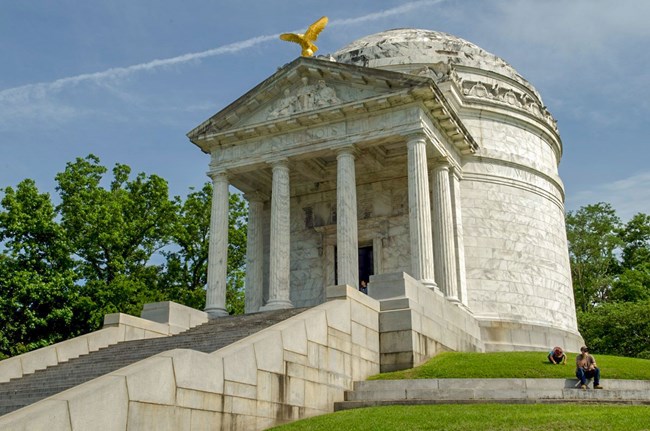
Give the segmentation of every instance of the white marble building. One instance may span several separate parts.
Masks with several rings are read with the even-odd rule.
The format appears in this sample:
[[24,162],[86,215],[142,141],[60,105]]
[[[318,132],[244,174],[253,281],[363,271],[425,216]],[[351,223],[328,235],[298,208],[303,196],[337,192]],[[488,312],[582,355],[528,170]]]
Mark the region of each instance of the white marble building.
[[246,311],[309,306],[325,302],[326,286],[341,284],[358,286],[361,279],[370,280],[369,294],[376,298],[383,275],[405,273],[467,312],[479,326],[485,350],[531,349],[558,344],[577,350],[582,340],[577,330],[564,221],[564,190],[557,169],[563,149],[556,125],[536,90],[505,61],[460,38],[433,31],[399,29],[364,37],[330,56],[294,60],[189,133],[189,139],[211,157],[209,174],[214,184],[206,312],[214,316],[225,314],[228,190],[231,185],[242,191],[250,207],[246,289]]

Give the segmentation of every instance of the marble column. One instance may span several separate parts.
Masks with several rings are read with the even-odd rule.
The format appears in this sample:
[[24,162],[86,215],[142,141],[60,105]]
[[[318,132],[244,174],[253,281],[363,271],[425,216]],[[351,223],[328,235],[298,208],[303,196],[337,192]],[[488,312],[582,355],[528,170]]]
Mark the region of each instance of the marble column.
[[288,160],[284,159],[273,163],[272,168],[273,175],[272,180],[271,213],[270,247],[269,288],[269,298],[267,304],[260,309],[265,310],[272,310],[290,308],[294,307],[290,300],[290,189]]
[[410,241],[412,276],[430,288],[437,289],[434,274],[434,263],[431,226],[431,211],[430,206],[428,173],[427,169],[426,140],[422,134],[409,138],[407,144],[408,156],[408,175],[409,221]]
[[452,301],[458,301],[458,290],[456,268],[455,243],[453,217],[452,202],[449,173],[449,165],[447,161],[439,161],[432,170],[433,198],[433,224],[434,250],[436,273],[436,282],[447,298]]
[[454,228],[455,247],[457,267],[456,269],[457,277],[459,299],[463,305],[468,306],[467,287],[466,274],[463,232],[461,207],[462,205],[461,200],[460,173],[456,167],[451,170],[451,184],[452,204]]
[[337,159],[337,256],[338,284],[346,284],[357,287],[359,282],[358,253],[357,201],[356,191],[355,159],[353,146],[338,150]]
[[248,201],[249,214],[248,215],[247,238],[246,267],[245,292],[245,313],[253,313],[258,311],[263,304],[263,229],[262,222],[264,201],[261,195],[257,193],[252,193],[244,196]]
[[228,178],[224,172],[214,172],[209,174],[213,181],[213,189],[211,206],[209,247],[206,301],[205,313],[211,318],[229,315],[226,309],[226,287],[228,240],[228,209],[229,205]]

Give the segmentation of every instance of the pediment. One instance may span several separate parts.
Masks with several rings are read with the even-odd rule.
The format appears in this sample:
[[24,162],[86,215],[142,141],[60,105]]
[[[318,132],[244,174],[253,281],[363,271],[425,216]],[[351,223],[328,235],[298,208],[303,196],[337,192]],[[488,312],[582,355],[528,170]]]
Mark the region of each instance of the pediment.
[[262,124],[287,121],[292,118],[321,113],[331,110],[376,99],[385,99],[417,87],[430,85],[429,78],[410,75],[337,63],[326,60],[301,57],[280,69],[270,77],[189,133],[188,137],[193,140],[203,135],[218,134]]
[[187,136],[206,153],[221,143],[235,143],[265,135],[276,134],[307,126],[314,127],[320,124],[339,121],[354,116],[420,101],[439,128],[463,151],[473,151],[478,147],[431,77],[333,62],[325,59],[300,57],[282,68],[248,92],[189,132]]

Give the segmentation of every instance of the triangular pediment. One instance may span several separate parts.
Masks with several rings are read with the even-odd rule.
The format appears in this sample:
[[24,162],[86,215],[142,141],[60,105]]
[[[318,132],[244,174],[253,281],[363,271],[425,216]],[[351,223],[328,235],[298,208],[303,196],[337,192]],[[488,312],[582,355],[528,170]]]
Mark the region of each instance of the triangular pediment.
[[419,85],[428,84],[428,79],[404,74],[337,63],[325,60],[301,57],[281,68],[273,75],[245,94],[188,134],[191,139],[205,133],[222,133],[263,123],[278,121],[318,111],[325,111],[330,108],[380,97],[386,98],[401,91],[410,89]]
[[421,100],[431,109],[444,110],[446,119],[451,118],[455,129],[454,133],[465,135],[471,139],[458,119],[445,102],[444,97],[432,79],[427,76],[419,76],[334,62],[325,59],[300,57],[281,68],[277,72],[188,133],[190,140],[208,153],[210,142],[226,142],[320,123],[339,120],[348,116]]

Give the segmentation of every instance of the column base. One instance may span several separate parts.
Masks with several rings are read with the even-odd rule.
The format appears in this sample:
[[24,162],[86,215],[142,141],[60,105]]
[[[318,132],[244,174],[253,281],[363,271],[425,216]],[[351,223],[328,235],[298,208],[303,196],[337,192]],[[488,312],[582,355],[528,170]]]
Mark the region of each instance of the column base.
[[426,287],[436,292],[440,292],[441,294],[441,291],[434,280],[424,279],[420,280],[420,282]]
[[212,308],[208,308],[204,309],[204,312],[206,312],[208,316],[208,319],[215,319],[220,317],[224,317],[229,315],[228,311],[226,309],[219,307],[210,307]]
[[268,311],[286,309],[294,308],[294,307],[290,300],[270,300],[267,304],[259,308],[259,311]]

